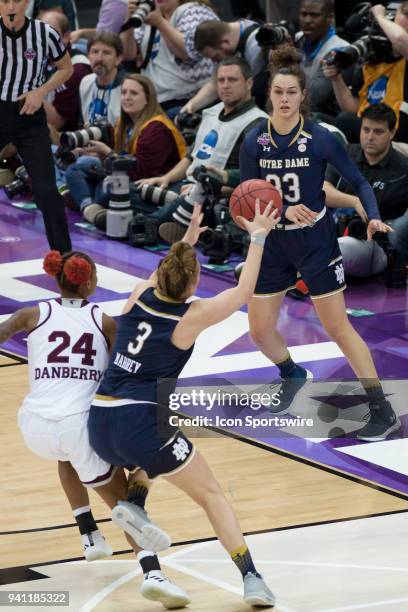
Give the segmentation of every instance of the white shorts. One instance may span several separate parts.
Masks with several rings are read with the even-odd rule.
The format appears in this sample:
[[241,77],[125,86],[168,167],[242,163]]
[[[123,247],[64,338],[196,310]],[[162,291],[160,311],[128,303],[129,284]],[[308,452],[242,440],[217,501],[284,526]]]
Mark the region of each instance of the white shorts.
[[26,445],[33,453],[45,459],[51,459],[61,461],[69,461],[77,473],[84,486],[94,488],[110,482],[117,468],[102,460],[90,446],[87,427],[88,411],[69,416],[59,421],[45,419],[33,412],[26,410],[23,405],[18,414],[18,423]]

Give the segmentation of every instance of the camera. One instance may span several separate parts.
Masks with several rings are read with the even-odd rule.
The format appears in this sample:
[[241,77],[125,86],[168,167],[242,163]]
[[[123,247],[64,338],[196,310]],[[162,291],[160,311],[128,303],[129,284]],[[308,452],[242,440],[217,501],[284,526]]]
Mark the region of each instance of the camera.
[[139,188],[139,192],[143,200],[156,205],[157,206],[162,206],[168,204],[172,202],[179,197],[177,193],[171,190],[148,184],[144,184]]
[[203,164],[194,168],[192,176],[195,181],[191,190],[187,195],[182,197],[182,201],[173,214],[174,219],[183,225],[188,226],[193,212],[194,203],[205,205],[207,200],[213,204],[220,194],[223,184],[218,175],[208,170]]
[[200,236],[199,245],[204,255],[209,256],[209,263],[215,265],[221,265],[227,262],[229,256],[234,247],[234,242],[233,237],[226,224],[230,221],[229,207],[221,203],[214,206],[214,213],[217,223],[215,229],[209,229]]
[[129,224],[129,232],[128,234],[129,244],[134,247],[151,246],[157,245],[159,241],[158,229],[159,223],[156,219],[149,218],[144,213],[136,213],[133,217]]
[[180,130],[187,144],[188,145],[192,145],[195,140],[197,129],[200,123],[202,118],[201,113],[196,113],[180,112],[176,117],[176,125]]
[[143,24],[145,20],[149,13],[155,9],[155,5],[153,0],[144,0],[139,3],[135,11],[129,21],[130,27],[136,28],[140,28]]
[[112,127],[106,119],[101,119],[93,125],[87,128],[85,128],[72,132],[65,132],[61,133],[60,141],[61,147],[66,151],[70,151],[78,147],[86,147],[92,140],[105,142],[108,146],[112,146],[113,140]]
[[104,178],[103,185],[103,190],[110,194],[108,208],[105,216],[102,210],[98,215],[98,229],[103,229],[106,223],[106,235],[111,238],[121,239],[128,237],[128,227],[133,215],[130,202],[130,184],[129,173],[134,166],[136,159],[131,156],[112,156],[107,157],[104,165],[105,169],[109,174]]
[[31,179],[25,167],[20,165],[15,172],[14,180],[10,183],[4,186],[4,190],[8,198],[11,199],[18,195],[23,196],[27,196],[32,194],[32,184]]
[[288,28],[288,24],[286,21],[282,21],[276,24],[268,24],[262,25],[256,33],[255,38],[261,48],[267,49],[271,49],[278,45],[282,43],[290,37],[290,32]]
[[[345,24],[345,30],[352,36],[356,35],[358,38],[348,47],[338,50],[331,51],[324,59],[328,65],[335,65],[341,70],[349,67],[358,62],[361,63],[376,64],[384,62],[389,62],[393,60],[393,52],[392,45],[371,13],[371,2],[363,2],[356,5],[352,14],[347,20]],[[386,18],[392,21],[394,21],[397,10],[401,3],[399,2],[390,2],[386,8]]]

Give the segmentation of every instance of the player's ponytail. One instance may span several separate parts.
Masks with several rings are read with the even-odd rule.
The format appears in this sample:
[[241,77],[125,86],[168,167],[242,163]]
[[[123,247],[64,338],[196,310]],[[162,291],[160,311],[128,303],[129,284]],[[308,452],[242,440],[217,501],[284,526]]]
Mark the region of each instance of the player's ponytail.
[[88,281],[92,277],[92,272],[95,267],[93,260],[87,255],[81,252],[72,252],[62,255],[57,251],[51,251],[44,256],[43,267],[44,271],[51,276],[55,277],[61,289],[74,293],[78,291],[79,286]]
[[160,263],[157,271],[158,287],[161,294],[172,299],[179,300],[185,299],[187,290],[197,279],[199,268],[194,248],[185,242],[180,241],[173,244],[168,254]]
[[[275,50],[272,53],[269,66],[270,70],[269,92],[274,80],[277,75],[287,75],[296,77],[299,83],[300,89],[305,92],[306,88],[306,76],[302,66],[301,68],[302,57],[296,48],[287,45]],[[301,114],[305,116],[309,113],[309,103],[308,105],[307,94],[301,105],[300,110]]]

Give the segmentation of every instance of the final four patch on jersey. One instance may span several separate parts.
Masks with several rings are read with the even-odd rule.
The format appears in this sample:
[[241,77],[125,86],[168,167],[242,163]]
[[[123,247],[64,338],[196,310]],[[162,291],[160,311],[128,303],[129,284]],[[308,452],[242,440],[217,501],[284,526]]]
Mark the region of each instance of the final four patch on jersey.
[[270,140],[269,133],[267,132],[263,132],[265,133],[260,134],[257,139],[257,143],[262,145],[264,146],[269,145],[271,141]]

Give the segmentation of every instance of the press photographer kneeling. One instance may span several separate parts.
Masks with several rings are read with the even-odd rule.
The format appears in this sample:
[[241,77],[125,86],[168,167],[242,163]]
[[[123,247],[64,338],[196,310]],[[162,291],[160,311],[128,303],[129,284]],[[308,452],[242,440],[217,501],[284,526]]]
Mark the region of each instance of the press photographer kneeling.
[[[104,164],[105,159],[116,154],[129,154],[135,157],[133,166],[128,173],[132,181],[166,172],[176,164],[186,153],[185,143],[179,131],[164,113],[157,101],[154,86],[148,78],[140,75],[127,75],[123,81],[121,93],[121,116],[114,129],[113,142],[109,142],[109,131],[105,128],[100,140],[90,140],[86,148],[73,148],[74,156],[81,155],[76,161],[67,168],[66,177],[71,196],[87,221],[103,229],[103,220],[106,216],[106,208],[110,198],[109,193],[103,192]],[[130,184],[130,198],[131,204],[143,210],[143,203],[134,184]],[[151,212],[153,207],[146,205],[145,212]],[[63,142],[68,139],[62,137]]]
[[[392,146],[392,140],[396,131],[396,115],[390,107],[384,104],[378,104],[367,108],[362,114],[362,122],[360,134],[360,144],[348,144],[348,153],[372,187],[376,195],[381,218],[386,223],[393,226],[397,220],[406,215],[408,203],[408,159]],[[365,222],[367,218],[361,203],[348,184],[337,173],[335,169],[329,166],[326,172],[324,187],[327,206],[334,208],[347,209],[338,211],[340,219],[345,215],[349,215],[346,225],[348,235],[338,238],[343,258],[343,264],[346,275],[364,277],[379,273],[387,269],[387,254],[391,254],[394,260],[397,256],[396,252],[390,252],[390,245],[397,244],[399,228],[385,237],[377,235],[373,241],[366,241],[365,225],[361,224],[361,219]],[[400,281],[395,276],[389,283],[395,286],[405,283],[405,265],[401,262],[400,270],[401,274]],[[396,268],[395,260],[392,265]],[[354,211],[357,215],[351,216]]]
[[259,120],[268,116],[257,107],[251,96],[252,78],[248,64],[242,58],[232,57],[220,62],[217,69],[217,91],[221,102],[203,111],[202,120],[197,132],[192,152],[184,157],[174,168],[161,176],[138,182],[143,195],[146,189],[145,185],[157,185],[163,188],[171,187],[180,191],[180,197],[165,205],[151,216],[159,223],[173,221],[180,224],[178,237],[181,238],[187,228],[192,209],[191,203],[197,196],[196,190],[198,186],[194,171],[202,166],[219,170],[239,169],[239,149],[245,135]]

